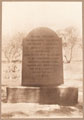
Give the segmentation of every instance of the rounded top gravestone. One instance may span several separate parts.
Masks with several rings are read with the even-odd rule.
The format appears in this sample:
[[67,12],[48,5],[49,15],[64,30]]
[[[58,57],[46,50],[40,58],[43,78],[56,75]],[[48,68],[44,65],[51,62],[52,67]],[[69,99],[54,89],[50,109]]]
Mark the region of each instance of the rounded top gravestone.
[[63,71],[62,54],[62,40],[58,37],[56,33],[50,29],[45,27],[39,27],[41,28],[37,28],[31,31],[28,35],[23,41],[23,51],[22,68],[22,85],[25,86],[55,86],[59,85],[63,83]]

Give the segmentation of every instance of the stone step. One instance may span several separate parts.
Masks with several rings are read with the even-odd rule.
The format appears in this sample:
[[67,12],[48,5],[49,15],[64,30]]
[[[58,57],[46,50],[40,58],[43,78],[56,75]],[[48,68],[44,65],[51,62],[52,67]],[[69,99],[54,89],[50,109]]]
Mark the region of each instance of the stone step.
[[25,87],[21,86],[23,87],[7,87],[7,102],[12,103],[32,103],[47,104],[52,104],[67,105],[74,105],[78,103],[78,88],[70,87]]

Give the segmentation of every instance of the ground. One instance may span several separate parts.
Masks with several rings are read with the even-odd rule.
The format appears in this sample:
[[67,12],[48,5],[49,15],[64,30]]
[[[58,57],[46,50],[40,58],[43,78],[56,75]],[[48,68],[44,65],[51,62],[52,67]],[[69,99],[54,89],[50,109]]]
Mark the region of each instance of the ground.
[[64,82],[63,86],[70,86],[77,87],[78,89],[78,104],[74,106],[68,106],[50,105],[41,105],[33,103],[6,103],[5,101],[6,91],[5,91],[7,86],[14,86],[21,85],[21,72],[22,68],[21,63],[16,64],[17,67],[16,72],[12,71],[11,74],[7,69],[8,64],[7,63],[3,63],[2,66],[2,97],[1,112],[2,118],[32,118],[45,118],[43,117],[50,118],[82,118],[83,116],[83,68],[82,61],[72,61],[72,62],[68,64],[64,63],[63,65],[64,73]]

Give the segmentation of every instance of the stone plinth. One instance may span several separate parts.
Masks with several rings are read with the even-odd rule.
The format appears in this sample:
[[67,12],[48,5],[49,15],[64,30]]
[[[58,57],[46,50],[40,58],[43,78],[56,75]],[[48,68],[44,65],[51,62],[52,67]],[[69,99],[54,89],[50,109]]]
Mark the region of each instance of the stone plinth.
[[21,102],[28,103],[33,103],[48,104],[52,104],[67,105],[73,105],[77,104],[78,100],[78,89],[76,88],[68,87],[62,88],[64,87],[53,87],[55,88],[51,87],[52,88],[48,87],[11,87],[13,88],[8,87],[7,90],[7,102],[14,103],[23,103]]
[[8,87],[7,90],[7,102],[16,103],[23,103],[21,102],[28,103],[38,103],[39,101],[39,88],[37,87]]
[[41,87],[40,90],[40,104],[58,104],[60,97],[60,92],[59,88],[55,88],[45,87]]
[[77,88],[69,87],[63,87],[49,88],[43,87],[45,88],[41,88],[40,91],[40,103],[43,104],[52,104],[67,105],[75,105],[78,101],[78,89]]
[[78,101],[78,89],[77,88],[69,87],[67,88],[62,88],[60,89],[59,87],[60,91],[60,100],[59,104],[62,105],[73,105],[77,103]]

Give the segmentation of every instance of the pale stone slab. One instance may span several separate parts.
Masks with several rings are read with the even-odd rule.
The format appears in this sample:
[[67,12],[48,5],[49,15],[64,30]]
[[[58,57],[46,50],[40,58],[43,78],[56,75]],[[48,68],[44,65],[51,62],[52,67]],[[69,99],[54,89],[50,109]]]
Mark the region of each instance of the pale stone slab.
[[14,103],[23,103],[21,102],[28,103],[38,103],[39,101],[39,88],[37,87],[8,87],[7,90],[7,102]]

